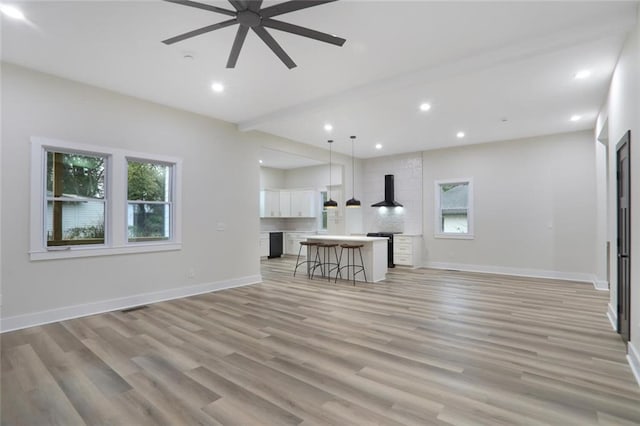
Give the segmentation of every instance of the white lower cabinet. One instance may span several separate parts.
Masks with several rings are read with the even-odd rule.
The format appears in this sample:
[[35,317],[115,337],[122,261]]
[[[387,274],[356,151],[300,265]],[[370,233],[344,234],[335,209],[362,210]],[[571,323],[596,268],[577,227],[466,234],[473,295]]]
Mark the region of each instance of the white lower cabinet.
[[260,255],[261,257],[265,257],[269,256],[270,245],[269,234],[270,233],[260,233],[259,248]]
[[301,256],[306,256],[306,246],[300,246],[300,242],[306,241],[308,236],[313,235],[313,233],[297,232],[285,232],[285,254],[298,256],[299,251]]
[[401,266],[413,266],[415,267],[420,266],[422,253],[422,235],[407,235],[399,234],[394,236],[393,245],[394,245],[393,249],[394,263]]

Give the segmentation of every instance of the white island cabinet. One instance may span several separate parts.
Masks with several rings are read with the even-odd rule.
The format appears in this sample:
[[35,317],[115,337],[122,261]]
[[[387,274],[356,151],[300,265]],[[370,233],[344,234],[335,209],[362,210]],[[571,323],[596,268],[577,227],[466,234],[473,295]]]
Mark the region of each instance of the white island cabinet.
[[[368,282],[377,282],[386,279],[387,267],[387,256],[388,238],[384,237],[351,236],[329,235],[317,235],[307,237],[307,241],[318,242],[325,242],[341,244],[363,244],[362,250],[362,254]],[[356,274],[356,281],[365,281],[363,274]],[[351,268],[349,270],[349,277],[347,277],[347,269],[343,270],[342,278],[350,278]],[[333,249],[330,250],[331,262],[336,261]],[[342,259],[344,265],[347,259],[347,253],[345,252]],[[358,252],[356,251],[356,264],[360,263]],[[341,247],[337,247],[338,256],[340,255]],[[314,250],[311,255],[315,254]],[[323,250],[320,254],[323,255]]]

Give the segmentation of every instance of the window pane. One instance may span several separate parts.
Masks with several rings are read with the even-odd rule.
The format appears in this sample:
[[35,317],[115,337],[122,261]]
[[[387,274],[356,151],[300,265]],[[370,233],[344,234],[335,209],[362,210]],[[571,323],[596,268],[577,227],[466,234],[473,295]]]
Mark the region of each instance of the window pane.
[[149,201],[161,201],[166,202],[170,201],[170,197],[169,190],[170,166],[156,163],[132,161],[128,161],[128,200]]
[[167,204],[158,204],[128,203],[128,238],[130,242],[141,241],[166,240],[170,238],[170,206]]
[[50,197],[77,197],[96,198],[100,199],[104,198],[105,186],[105,157],[55,152],[47,151],[47,168],[46,172],[47,182],[47,195]]
[[82,202],[66,201],[47,201],[47,246],[93,244],[104,244],[104,225],[105,221],[104,202],[96,201],[86,201]]
[[440,185],[441,193],[441,207],[443,211],[454,209],[466,209],[468,206],[468,181],[463,183],[453,183]]
[[442,212],[442,232],[449,233],[468,233],[468,222],[467,213],[450,213]]

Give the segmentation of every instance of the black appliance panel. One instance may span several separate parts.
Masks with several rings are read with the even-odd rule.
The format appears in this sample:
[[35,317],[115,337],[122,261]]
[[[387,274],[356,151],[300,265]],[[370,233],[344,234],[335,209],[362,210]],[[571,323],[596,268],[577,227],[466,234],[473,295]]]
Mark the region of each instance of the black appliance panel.
[[388,247],[387,251],[388,261],[388,268],[394,268],[395,266],[393,254],[393,238],[394,234],[392,233],[388,233],[378,232],[376,233],[367,233],[368,238],[369,237],[384,237],[388,238]]
[[283,245],[283,232],[269,232],[269,245],[270,249],[268,258],[282,257]]

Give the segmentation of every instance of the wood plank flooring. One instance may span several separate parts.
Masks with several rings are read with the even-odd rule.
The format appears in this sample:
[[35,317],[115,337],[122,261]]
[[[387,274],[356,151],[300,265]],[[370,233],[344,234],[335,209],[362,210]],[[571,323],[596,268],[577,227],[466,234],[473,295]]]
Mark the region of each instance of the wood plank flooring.
[[262,263],[264,283],[157,304],[138,311],[108,313],[2,334],[1,338],[1,425],[372,425],[463,425],[476,424],[499,425],[621,425],[640,424],[640,390],[625,359],[625,348],[605,316],[608,296],[587,284],[447,271],[395,269],[384,282],[373,284],[308,280],[304,274],[292,278],[292,259],[273,259]]

